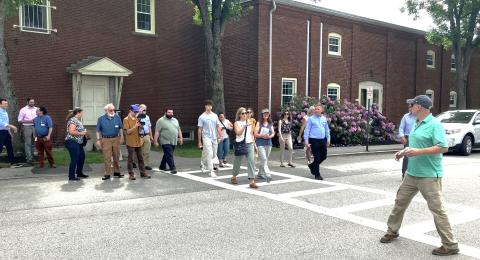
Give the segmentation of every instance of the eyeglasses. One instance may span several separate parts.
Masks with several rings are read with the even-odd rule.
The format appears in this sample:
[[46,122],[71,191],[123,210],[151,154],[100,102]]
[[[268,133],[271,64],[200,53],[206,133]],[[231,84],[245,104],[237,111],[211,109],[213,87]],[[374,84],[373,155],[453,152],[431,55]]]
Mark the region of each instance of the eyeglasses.
[[247,111],[248,112],[245,112],[249,114],[253,112],[251,111]]
[[242,112],[239,114],[244,115],[248,112]]

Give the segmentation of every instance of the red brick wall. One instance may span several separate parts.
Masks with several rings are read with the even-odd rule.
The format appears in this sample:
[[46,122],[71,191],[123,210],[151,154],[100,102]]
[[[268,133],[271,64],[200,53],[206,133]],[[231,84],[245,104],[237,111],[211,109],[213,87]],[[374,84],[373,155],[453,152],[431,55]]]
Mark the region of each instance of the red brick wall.
[[[199,114],[203,109],[202,103],[206,96],[205,91],[204,46],[201,28],[192,24],[193,9],[183,1],[173,0],[156,1],[156,36],[141,35],[134,33],[134,1],[99,0],[69,1],[52,0],[51,4],[58,9],[52,11],[52,25],[59,31],[49,35],[25,32],[14,29],[6,29],[7,46],[12,66],[13,80],[17,90],[17,96],[21,102],[28,96],[36,98],[38,104],[46,106],[58,127],[57,141],[61,142],[65,131],[64,120],[67,110],[72,108],[72,90],[71,75],[65,71],[69,65],[89,56],[108,57],[131,70],[133,74],[125,79],[120,109],[126,110],[130,103],[145,103],[148,107],[152,120],[156,120],[163,112],[166,106],[172,106],[181,123],[186,127],[193,127]],[[8,19],[7,28],[12,28],[12,23],[18,23],[18,15]]]

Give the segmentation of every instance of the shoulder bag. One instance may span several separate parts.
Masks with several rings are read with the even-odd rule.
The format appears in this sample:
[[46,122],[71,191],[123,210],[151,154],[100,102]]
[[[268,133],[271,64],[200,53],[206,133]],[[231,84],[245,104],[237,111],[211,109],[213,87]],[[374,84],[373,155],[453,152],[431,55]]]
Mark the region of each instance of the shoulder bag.
[[243,140],[239,142],[235,141],[234,150],[235,157],[236,156],[240,156],[247,155],[248,153],[248,149],[246,141],[246,135],[248,128],[248,126],[247,126],[244,132],[244,138]]

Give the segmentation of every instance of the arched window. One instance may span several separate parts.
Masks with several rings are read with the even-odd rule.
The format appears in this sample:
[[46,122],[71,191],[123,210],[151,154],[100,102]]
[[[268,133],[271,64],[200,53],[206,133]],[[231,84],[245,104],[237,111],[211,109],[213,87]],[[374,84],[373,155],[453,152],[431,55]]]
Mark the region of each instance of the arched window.
[[434,91],[430,89],[428,89],[427,91],[426,89],[426,94],[424,95],[427,95],[432,101],[433,104],[434,102]]
[[332,101],[335,100],[340,100],[340,85],[339,85],[335,83],[329,83],[327,86],[327,95]]
[[341,56],[342,37],[340,34],[334,33],[329,33],[328,36],[328,54],[330,55],[334,55]]
[[431,50],[428,50],[426,56],[426,64],[427,68],[435,68],[435,52]]
[[457,93],[455,91],[451,91],[450,93],[449,104],[450,107],[457,107]]

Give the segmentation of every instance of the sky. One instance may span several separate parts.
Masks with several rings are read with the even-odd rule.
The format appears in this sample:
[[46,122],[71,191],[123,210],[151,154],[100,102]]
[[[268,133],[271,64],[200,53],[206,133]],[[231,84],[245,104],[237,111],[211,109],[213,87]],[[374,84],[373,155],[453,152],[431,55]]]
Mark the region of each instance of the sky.
[[405,0],[322,0],[318,3],[314,3],[310,0],[295,0],[297,1],[316,5],[335,10],[356,15],[390,23],[426,31],[430,29],[434,24],[428,15],[424,13],[419,19],[415,20],[406,13],[402,13],[400,9],[404,4]]

